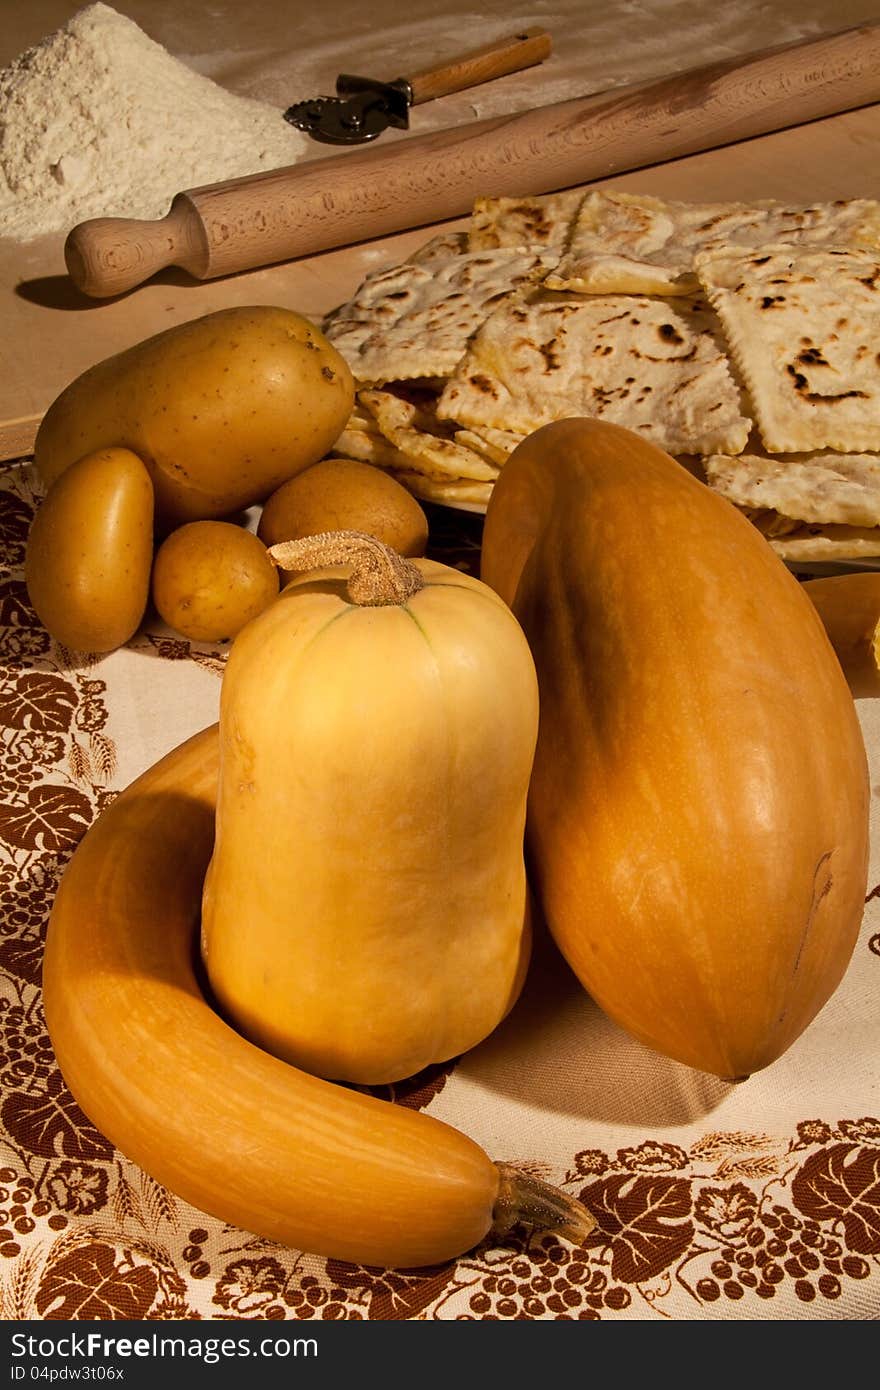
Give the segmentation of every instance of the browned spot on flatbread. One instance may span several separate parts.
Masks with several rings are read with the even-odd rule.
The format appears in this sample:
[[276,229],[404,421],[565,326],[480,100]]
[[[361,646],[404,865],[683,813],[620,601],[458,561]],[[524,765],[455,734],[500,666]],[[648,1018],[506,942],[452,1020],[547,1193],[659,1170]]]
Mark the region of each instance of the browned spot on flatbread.
[[696,257],[696,268],[708,296],[719,315],[732,359],[748,388],[764,448],[780,454],[830,449],[846,453],[880,450],[880,380],[874,348],[880,332],[880,302],[873,286],[880,273],[880,252],[869,248],[777,245],[756,256],[734,248],[718,248]]
[[771,198],[746,202],[705,203],[677,201],[610,190],[594,190],[581,202],[557,267],[548,273],[547,289],[595,293],[640,293],[675,296],[698,288],[694,257],[712,248],[741,247],[756,268],[765,264],[764,248],[774,244],[878,247],[880,243],[880,203],[875,199],[849,199],[792,207]]
[[637,430],[671,453],[700,453],[708,439],[726,440],[725,447],[735,452],[745,446],[751,423],[742,411],[739,387],[731,375],[719,340],[717,318],[706,305],[694,300],[652,299],[646,296],[608,296],[556,295],[540,289],[498,308],[472,337],[464,357],[442,391],[437,413],[467,429],[494,428],[525,434],[553,420],[578,415],[600,418]]
[[870,399],[868,393],[853,389],[835,393],[823,393],[812,391],[807,377],[791,364],[787,364],[786,370],[792,378],[795,389],[806,401],[833,404],[840,401],[853,398]]

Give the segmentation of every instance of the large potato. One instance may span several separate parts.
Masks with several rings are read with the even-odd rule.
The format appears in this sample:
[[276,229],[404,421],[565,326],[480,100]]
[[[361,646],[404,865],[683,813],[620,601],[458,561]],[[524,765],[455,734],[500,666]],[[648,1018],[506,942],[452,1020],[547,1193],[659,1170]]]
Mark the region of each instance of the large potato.
[[28,536],[25,563],[25,580],[31,603],[49,635],[76,652],[106,653],[124,644],[138,629],[147,605],[153,556],[153,489],[148,472],[138,457],[126,449],[110,448],[87,454],[64,472],[37,509]]
[[68,385],[50,406],[37,432],[35,464],[47,487],[78,458],[98,448],[113,445],[129,447],[143,460],[154,482],[159,528],[166,530],[190,520],[218,518],[263,501],[285,481],[326,454],[346,424],[354,399],[354,384],[346,362],[311,322],[294,312],[275,306],[227,308],[173,327],[91,367]]

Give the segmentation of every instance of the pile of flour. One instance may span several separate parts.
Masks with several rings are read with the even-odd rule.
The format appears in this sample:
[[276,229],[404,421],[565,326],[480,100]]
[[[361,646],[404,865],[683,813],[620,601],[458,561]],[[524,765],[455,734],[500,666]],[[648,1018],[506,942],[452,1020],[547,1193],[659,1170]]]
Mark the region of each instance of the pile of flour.
[[308,138],[289,125],[276,107],[232,94],[180,62],[132,21],[101,2],[78,11],[68,23],[0,71],[0,235],[20,241],[63,230],[94,216],[164,217],[176,192],[296,162],[308,148]]

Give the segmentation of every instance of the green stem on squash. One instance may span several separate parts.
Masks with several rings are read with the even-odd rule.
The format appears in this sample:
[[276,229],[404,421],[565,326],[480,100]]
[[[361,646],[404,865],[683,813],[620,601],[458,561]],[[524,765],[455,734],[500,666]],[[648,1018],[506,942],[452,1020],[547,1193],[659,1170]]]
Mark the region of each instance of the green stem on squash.
[[339,565],[351,566],[351,573],[347,581],[349,597],[357,606],[380,606],[405,603],[416,592],[424,586],[424,578],[416,565],[373,536],[353,530],[338,530],[278,543],[268,548],[268,554],[277,567],[286,571],[304,572]]

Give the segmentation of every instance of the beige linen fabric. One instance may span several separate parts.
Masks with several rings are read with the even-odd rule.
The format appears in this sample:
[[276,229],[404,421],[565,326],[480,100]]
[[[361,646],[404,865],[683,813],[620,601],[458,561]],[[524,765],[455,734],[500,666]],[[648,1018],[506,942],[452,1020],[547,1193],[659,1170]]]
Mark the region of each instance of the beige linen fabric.
[[[115,1151],[73,1102],[57,1069],[41,1012],[40,960],[48,910],[73,845],[118,790],[182,739],[216,719],[225,650],[177,640],[151,619],[127,647],[93,662],[73,662],[47,637],[29,606],[20,568],[34,500],[30,469],[10,467],[0,480],[0,531],[4,572],[0,618],[0,703],[3,713],[0,978],[0,1311],[5,1319],[414,1319],[606,1320],[875,1319],[880,1302],[880,1115],[877,1108],[877,1068],[880,1055],[880,827],[872,825],[870,888],[861,935],[842,985],[788,1054],[749,1081],[732,1086],[650,1053],[600,1013],[550,944],[540,935],[524,994],[501,1028],[471,1053],[379,1093],[387,1101],[417,1107],[463,1130],[495,1158],[528,1168],[586,1202],[598,1224],[585,1248],[519,1228],[435,1269],[403,1272],[353,1266],[260,1241],[189,1206]],[[448,512],[433,531],[432,554],[474,571],[478,519]],[[857,702],[875,785],[880,781],[880,700]]]

